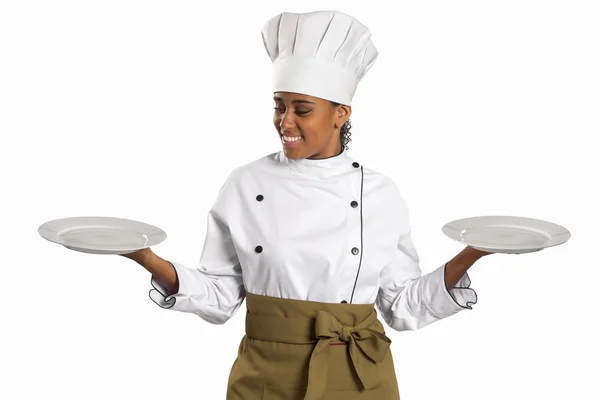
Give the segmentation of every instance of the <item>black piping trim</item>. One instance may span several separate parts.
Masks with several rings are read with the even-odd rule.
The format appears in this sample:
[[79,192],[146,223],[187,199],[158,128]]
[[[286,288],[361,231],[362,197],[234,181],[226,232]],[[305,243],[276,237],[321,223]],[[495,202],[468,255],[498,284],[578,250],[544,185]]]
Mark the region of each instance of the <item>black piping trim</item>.
[[363,238],[363,190],[364,176],[363,167],[361,164],[361,186],[360,207],[361,229],[361,241],[360,258],[359,265],[352,292],[351,298],[349,303],[352,304],[353,297],[357,283],[359,275],[362,262],[362,256],[364,251]]
[[[472,302],[467,301],[467,307],[463,306],[457,302],[455,298],[450,294],[445,282],[443,282],[444,289],[457,305],[464,309],[468,309],[472,310],[472,305],[476,304],[478,299],[477,294],[475,290],[469,287],[469,285],[462,287],[458,286],[453,288],[454,289],[468,289],[472,291],[475,295],[475,300],[476,301]],[[445,278],[446,271],[446,267],[449,262],[447,262],[444,266],[444,276]],[[469,279],[469,283],[471,280],[466,271],[465,273]]]

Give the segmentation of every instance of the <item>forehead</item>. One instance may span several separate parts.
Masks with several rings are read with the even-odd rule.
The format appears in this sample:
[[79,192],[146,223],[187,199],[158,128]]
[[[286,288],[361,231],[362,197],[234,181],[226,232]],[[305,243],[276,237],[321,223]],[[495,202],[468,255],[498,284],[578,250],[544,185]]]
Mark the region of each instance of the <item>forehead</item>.
[[274,92],[274,97],[272,98],[276,101],[279,101],[291,103],[313,103],[317,105],[321,104],[325,102],[325,100],[312,96],[304,94],[292,92]]

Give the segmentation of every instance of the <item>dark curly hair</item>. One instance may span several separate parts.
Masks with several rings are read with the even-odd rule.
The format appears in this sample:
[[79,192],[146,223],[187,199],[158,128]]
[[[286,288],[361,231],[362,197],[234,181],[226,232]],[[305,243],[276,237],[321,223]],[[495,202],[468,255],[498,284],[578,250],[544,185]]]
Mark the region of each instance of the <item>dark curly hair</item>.
[[[346,150],[348,150],[348,146],[347,145],[352,139],[350,138],[351,134],[350,130],[352,126],[351,127],[351,122],[349,118],[340,129],[340,136],[341,146],[346,148]],[[340,103],[335,103],[337,102],[330,101],[331,104],[334,108],[340,105]]]

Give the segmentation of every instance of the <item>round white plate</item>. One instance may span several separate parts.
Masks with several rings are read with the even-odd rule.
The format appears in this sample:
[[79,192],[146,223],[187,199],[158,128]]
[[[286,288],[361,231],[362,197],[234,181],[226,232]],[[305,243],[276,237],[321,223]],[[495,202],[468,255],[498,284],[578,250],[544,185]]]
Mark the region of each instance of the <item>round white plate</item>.
[[165,240],[167,236],[165,232],[159,228],[142,222],[127,219],[111,217],[100,217],[89,216],[85,217],[74,217],[51,220],[41,225],[38,229],[39,234],[44,238],[52,242],[60,244],[69,249],[86,253],[99,254],[124,254],[155,245]]
[[442,232],[450,238],[474,248],[487,252],[516,254],[533,252],[564,243],[571,237],[570,232],[562,226],[549,222],[537,219],[513,216],[480,216],[456,220],[445,224],[442,228]]

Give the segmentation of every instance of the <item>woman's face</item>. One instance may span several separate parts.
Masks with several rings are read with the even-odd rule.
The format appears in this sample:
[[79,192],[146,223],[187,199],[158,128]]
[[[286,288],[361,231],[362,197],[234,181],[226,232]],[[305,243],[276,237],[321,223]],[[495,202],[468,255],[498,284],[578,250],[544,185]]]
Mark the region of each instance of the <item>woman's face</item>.
[[[287,92],[274,92],[275,107],[273,121],[279,134],[286,157],[293,159],[309,158],[316,159],[334,156],[341,152],[340,129],[351,113],[351,107],[343,105],[334,107],[328,100],[302,94]],[[297,142],[283,141],[285,137],[301,137]]]

